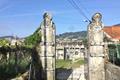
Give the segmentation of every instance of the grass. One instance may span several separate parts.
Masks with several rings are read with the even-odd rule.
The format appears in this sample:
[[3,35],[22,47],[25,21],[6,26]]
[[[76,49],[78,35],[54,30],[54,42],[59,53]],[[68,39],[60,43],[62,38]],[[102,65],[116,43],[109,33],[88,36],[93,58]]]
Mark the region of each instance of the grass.
[[56,60],[56,68],[68,68],[71,64],[71,60]]
[[72,68],[76,68],[80,67],[80,65],[84,64],[84,60],[82,59],[77,60],[76,62],[72,62],[72,60],[56,60],[56,68],[68,68],[66,69]]

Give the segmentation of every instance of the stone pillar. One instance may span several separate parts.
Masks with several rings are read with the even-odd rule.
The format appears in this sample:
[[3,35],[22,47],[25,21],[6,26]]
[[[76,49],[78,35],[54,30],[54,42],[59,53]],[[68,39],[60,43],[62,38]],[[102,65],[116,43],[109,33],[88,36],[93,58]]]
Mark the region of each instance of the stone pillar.
[[55,37],[56,33],[54,22],[53,24],[52,19],[49,13],[45,13],[43,17],[44,19],[45,20],[41,23],[40,28],[41,26],[41,32],[40,30],[41,34],[41,38],[40,49],[40,53],[39,53],[42,64],[44,74],[43,72],[42,75],[44,79],[45,80],[55,80]]
[[92,22],[88,25],[88,80],[105,80],[105,76],[104,63],[104,57],[103,42],[103,32],[102,28],[103,30],[103,25],[101,21],[102,15],[99,13],[95,13],[92,18]]

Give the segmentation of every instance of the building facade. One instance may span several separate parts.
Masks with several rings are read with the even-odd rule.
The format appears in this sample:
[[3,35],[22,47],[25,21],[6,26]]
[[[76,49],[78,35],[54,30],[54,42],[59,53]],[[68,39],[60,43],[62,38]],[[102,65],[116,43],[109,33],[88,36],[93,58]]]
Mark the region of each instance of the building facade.
[[59,40],[61,41],[57,40],[56,45],[56,59],[65,59],[63,60],[67,59],[72,60],[73,59],[84,58],[85,53],[84,52],[85,48],[83,44],[82,45],[82,41],[77,40],[73,41],[75,40],[68,41],[70,40],[65,41],[63,40],[64,41]]

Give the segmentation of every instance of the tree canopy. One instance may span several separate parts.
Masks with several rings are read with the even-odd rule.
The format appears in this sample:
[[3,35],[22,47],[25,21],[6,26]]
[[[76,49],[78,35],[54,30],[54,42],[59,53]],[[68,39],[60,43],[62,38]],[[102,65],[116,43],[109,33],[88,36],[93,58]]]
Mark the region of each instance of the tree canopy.
[[31,47],[32,47],[38,43],[39,41],[40,43],[41,37],[38,29],[40,28],[38,28],[33,34],[27,37],[26,37],[24,42],[26,46]]
[[0,46],[7,46],[9,43],[9,41],[5,39],[0,39]]

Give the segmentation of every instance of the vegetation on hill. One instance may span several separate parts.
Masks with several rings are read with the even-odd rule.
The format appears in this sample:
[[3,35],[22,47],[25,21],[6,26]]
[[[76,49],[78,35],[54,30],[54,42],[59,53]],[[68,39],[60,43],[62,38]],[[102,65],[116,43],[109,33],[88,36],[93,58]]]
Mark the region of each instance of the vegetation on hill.
[[119,24],[115,24],[114,26],[120,26],[120,22]]
[[78,32],[68,32],[61,34],[60,34],[55,37],[59,38],[63,38],[62,39],[66,38],[71,39],[75,38],[78,39],[82,39],[86,38],[87,34],[87,32],[85,31],[80,31]]
[[0,39],[6,39],[4,38],[12,39],[16,37],[13,36],[4,36],[0,37]]
[[25,38],[25,42],[24,40],[25,45],[29,47],[33,47],[35,45],[39,42],[40,42],[41,38],[39,30],[41,29],[39,27],[33,34]]

